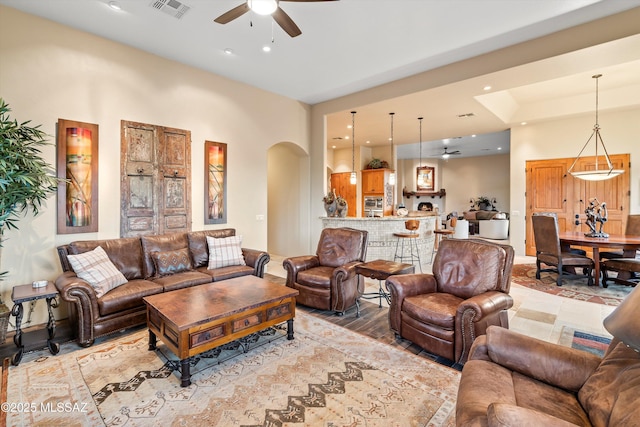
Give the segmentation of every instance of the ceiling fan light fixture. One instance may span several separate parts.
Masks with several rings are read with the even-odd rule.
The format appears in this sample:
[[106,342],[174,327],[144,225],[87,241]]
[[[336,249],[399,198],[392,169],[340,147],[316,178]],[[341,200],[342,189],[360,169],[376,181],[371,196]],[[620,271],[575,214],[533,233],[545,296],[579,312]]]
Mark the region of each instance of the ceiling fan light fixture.
[[[603,74],[597,74],[592,76],[596,81],[596,107],[595,111],[596,115],[595,120],[595,124],[591,135],[578,154],[578,155],[568,170],[569,173],[576,178],[589,181],[599,181],[614,178],[621,174],[625,171],[621,169],[615,169],[612,163],[600,134],[600,127],[598,121],[598,80]],[[572,171],[586,147],[592,139],[594,139],[595,145],[595,169],[583,171]],[[604,157],[606,161],[608,169],[600,169],[598,165],[599,161],[598,148],[599,143],[601,145],[604,152]]]
[[249,0],[248,3],[250,9],[254,12],[260,15],[270,15],[275,12],[278,7],[277,0]]
[[449,153],[444,153],[442,156],[442,158],[446,160],[447,159],[449,159],[450,155]]

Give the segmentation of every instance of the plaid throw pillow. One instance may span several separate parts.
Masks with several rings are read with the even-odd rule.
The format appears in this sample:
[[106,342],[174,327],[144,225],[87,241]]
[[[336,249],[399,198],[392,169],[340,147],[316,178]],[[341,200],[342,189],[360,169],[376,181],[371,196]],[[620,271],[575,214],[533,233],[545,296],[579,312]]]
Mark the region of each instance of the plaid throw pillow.
[[95,289],[97,298],[99,298],[109,291],[127,282],[127,280],[111,261],[102,247],[98,246],[94,250],[76,255],[68,255],[67,258],[77,276],[90,284]]
[[214,269],[227,266],[240,265],[246,265],[241,248],[242,236],[232,236],[224,238],[216,238],[209,236],[206,237],[209,250],[209,258],[208,269]]
[[154,263],[157,276],[164,276],[190,270],[192,269],[192,264],[188,248],[183,248],[183,249],[161,252],[152,252],[151,256]]

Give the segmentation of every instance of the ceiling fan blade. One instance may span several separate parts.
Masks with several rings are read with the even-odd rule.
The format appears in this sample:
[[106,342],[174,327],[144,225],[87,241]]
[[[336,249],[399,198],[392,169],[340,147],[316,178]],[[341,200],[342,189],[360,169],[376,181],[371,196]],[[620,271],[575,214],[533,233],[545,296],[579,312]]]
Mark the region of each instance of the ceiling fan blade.
[[225,24],[241,16],[250,11],[247,1],[241,5],[234,8],[214,19],[214,22],[221,24]]
[[296,37],[302,33],[298,26],[294,22],[279,6],[274,13],[273,11],[272,17],[281,28],[288,34],[292,37]]

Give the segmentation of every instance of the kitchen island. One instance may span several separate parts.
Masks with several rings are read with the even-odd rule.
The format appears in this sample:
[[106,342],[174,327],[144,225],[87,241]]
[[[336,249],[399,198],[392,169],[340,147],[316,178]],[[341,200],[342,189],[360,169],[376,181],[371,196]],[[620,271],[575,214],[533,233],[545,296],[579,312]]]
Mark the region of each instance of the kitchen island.
[[[346,227],[368,231],[368,241],[366,262],[381,259],[393,261],[397,243],[397,238],[394,233],[406,233],[405,222],[410,219],[419,220],[420,226],[416,232],[420,235],[416,240],[421,261],[422,272],[431,271],[427,266],[431,263],[431,257],[434,244],[434,231],[436,223],[440,217],[436,214],[405,217],[392,216],[380,217],[347,217],[343,218],[331,217],[321,217],[323,228],[335,228]],[[416,273],[421,270],[416,264]]]

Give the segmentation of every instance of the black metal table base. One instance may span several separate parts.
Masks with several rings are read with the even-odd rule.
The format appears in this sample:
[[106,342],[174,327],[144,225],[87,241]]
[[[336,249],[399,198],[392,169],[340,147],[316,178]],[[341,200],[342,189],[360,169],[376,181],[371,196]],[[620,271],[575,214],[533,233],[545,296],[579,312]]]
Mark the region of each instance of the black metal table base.
[[[23,356],[25,349],[23,342],[23,333],[21,329],[23,316],[24,314],[23,304],[21,302],[14,304],[11,314],[16,317],[15,334],[13,338],[15,344],[18,348],[17,352],[12,358],[12,364],[15,366],[19,365]],[[55,320],[52,309],[58,307],[58,301],[54,296],[49,298],[46,298],[48,311],[49,320],[48,318],[47,329],[48,333],[47,346],[51,354],[55,355],[60,351],[60,344],[53,342],[56,328]]]

